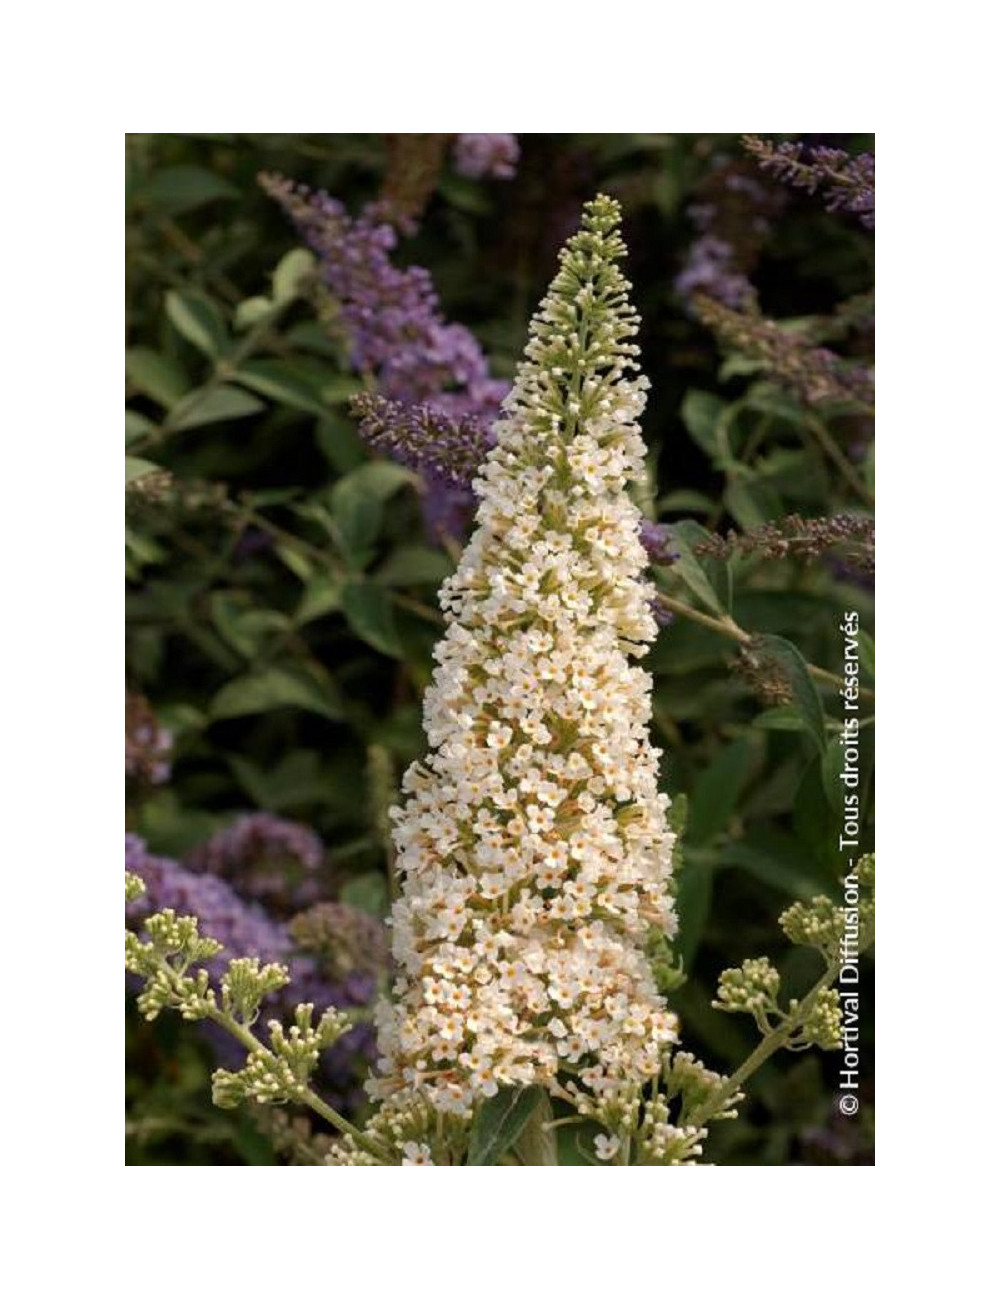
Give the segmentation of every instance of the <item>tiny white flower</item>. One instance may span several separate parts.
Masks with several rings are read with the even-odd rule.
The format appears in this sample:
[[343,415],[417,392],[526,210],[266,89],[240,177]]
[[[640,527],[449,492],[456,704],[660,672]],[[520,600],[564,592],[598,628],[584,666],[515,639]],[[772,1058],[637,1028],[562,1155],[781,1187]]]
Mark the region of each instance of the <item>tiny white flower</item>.
[[616,1136],[610,1137],[604,1134],[598,1134],[594,1140],[595,1152],[599,1160],[608,1161],[614,1158],[621,1146],[621,1140]]
[[431,1157],[430,1148],[425,1144],[419,1144],[413,1140],[403,1144],[402,1150],[403,1154],[402,1165],[422,1165],[429,1166],[435,1163]]

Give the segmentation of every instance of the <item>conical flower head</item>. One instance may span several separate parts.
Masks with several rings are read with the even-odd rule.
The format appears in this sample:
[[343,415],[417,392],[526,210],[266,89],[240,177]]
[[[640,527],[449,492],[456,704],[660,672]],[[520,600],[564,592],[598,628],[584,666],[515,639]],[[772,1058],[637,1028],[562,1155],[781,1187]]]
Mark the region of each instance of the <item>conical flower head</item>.
[[504,1084],[542,1084],[560,1095],[608,1097],[657,1073],[675,1026],[656,989],[642,945],[651,925],[669,934],[675,929],[668,884],[672,841],[648,732],[651,678],[633,662],[656,634],[639,535],[641,514],[626,492],[643,471],[644,446],[636,422],[646,400],[632,340],[638,327],[617,262],[624,255],[618,203],[601,195],[586,207],[582,228],[561,253],[559,271],[531,326],[531,337],[476,489],[480,498],[474,534],[440,597],[447,625],[423,712],[430,754],[408,770],[394,834],[403,889],[393,911],[394,953],[399,969],[394,1005],[383,1008],[380,1029],[383,1077],[373,1086],[381,1097],[412,1088],[439,1109],[465,1113]]

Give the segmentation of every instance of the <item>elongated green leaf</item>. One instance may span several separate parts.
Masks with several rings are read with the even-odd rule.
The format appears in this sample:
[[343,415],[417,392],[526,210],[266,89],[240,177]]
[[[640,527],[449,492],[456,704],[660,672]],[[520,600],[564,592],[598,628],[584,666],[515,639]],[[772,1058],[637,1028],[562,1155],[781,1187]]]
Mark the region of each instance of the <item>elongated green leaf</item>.
[[726,407],[722,399],[713,394],[699,390],[690,390],[684,398],[681,409],[681,418],[692,438],[715,464],[732,460],[732,455],[727,443],[720,436],[720,423]]
[[354,567],[362,567],[369,557],[366,552],[377,537],[381,526],[384,502],[403,485],[415,481],[412,472],[389,462],[378,461],[364,463],[341,478],[329,495],[329,508],[335,522],[337,536],[347,558],[353,561]]
[[160,468],[154,463],[140,458],[125,456],[125,481],[126,485]]
[[234,378],[265,397],[296,409],[320,416],[327,412],[315,386],[287,362],[272,360],[246,361],[239,369]]
[[715,871],[715,856],[707,852],[688,851],[686,855],[683,869],[679,875],[676,902],[678,921],[678,931],[674,946],[675,951],[682,961],[685,970],[690,970],[698,950],[710,911]]
[[342,608],[343,578],[337,574],[317,573],[310,578],[302,595],[294,617],[295,624],[300,626]]
[[223,317],[213,303],[201,294],[172,290],[166,294],[166,311],[171,322],[180,334],[200,351],[210,358],[217,358],[228,348],[230,340]]
[[251,660],[256,657],[264,641],[269,635],[284,631],[288,626],[288,618],[279,611],[252,607],[243,600],[227,592],[220,591],[213,594],[210,601],[210,607],[213,623],[223,639],[245,658]]
[[[711,536],[707,531],[693,521],[685,520],[671,525],[673,545],[680,557],[671,567],[671,571],[679,575],[694,594],[711,610],[718,614],[726,614],[731,597],[731,577],[722,583],[713,583],[708,564],[714,563],[696,555],[694,547]],[[728,564],[715,564],[720,574],[728,574]]]
[[533,1086],[528,1088],[505,1087],[482,1104],[476,1114],[471,1129],[467,1165],[495,1165],[517,1140],[543,1095],[541,1087]]
[[305,249],[297,248],[285,254],[275,269],[272,276],[273,295],[275,303],[281,303],[289,301],[297,294],[304,278],[315,267],[315,257]]
[[709,766],[700,773],[691,792],[685,839],[690,846],[706,844],[726,828],[734,812],[753,757],[753,746],[747,737],[741,737],[721,751]]
[[374,648],[391,657],[402,658],[403,652],[395,624],[391,599],[387,591],[373,582],[363,579],[349,581],[344,587],[342,598],[344,613],[349,625],[356,635]]
[[440,584],[454,569],[454,563],[440,551],[427,547],[415,545],[400,547],[393,552],[375,574],[376,580],[387,586],[403,586],[421,584]]
[[660,498],[657,504],[659,514],[666,512],[683,512],[710,513],[716,504],[713,499],[705,494],[694,490],[684,489],[677,489]]
[[826,887],[826,882],[808,873],[801,864],[792,865],[761,849],[745,843],[733,843],[725,846],[720,865],[728,867],[737,867],[771,887],[794,898],[810,898]]
[[772,634],[764,634],[754,639],[761,649],[778,663],[787,676],[792,693],[794,704],[802,716],[808,735],[814,743],[819,754],[823,754],[828,746],[823,705],[817,689],[809,673],[807,664],[797,647],[783,638]]
[[171,422],[175,429],[183,430],[245,417],[256,413],[264,409],[264,404],[254,396],[235,386],[224,385],[203,390],[196,390],[177,409]]
[[135,347],[127,350],[125,356],[126,377],[133,387],[168,409],[175,405],[189,389],[189,382],[183,371],[174,361],[162,354],[145,347]]
[[149,418],[137,412],[125,409],[125,440],[126,446],[153,430],[155,426]]
[[763,730],[788,731],[803,731],[807,725],[799,710],[791,705],[781,705],[764,711],[755,718],[752,725],[756,728]]
[[830,744],[822,755],[821,774],[823,789],[830,807],[838,812],[842,811],[844,804],[845,787],[841,780],[840,774],[843,769],[843,752],[839,744]]
[[514,1145],[515,1154],[525,1166],[555,1166],[559,1165],[556,1131],[549,1127],[554,1117],[550,1100],[547,1093],[540,1090],[541,1095]]
[[155,173],[142,191],[142,196],[147,202],[165,212],[176,214],[192,210],[206,203],[221,199],[235,199],[240,197],[240,191],[229,182],[203,167],[192,165],[179,165],[162,169]]
[[289,706],[301,708],[338,721],[342,715],[340,704],[331,691],[322,689],[318,684],[291,670],[273,667],[239,677],[228,683],[214,697],[211,707],[212,716],[217,719],[249,715]]

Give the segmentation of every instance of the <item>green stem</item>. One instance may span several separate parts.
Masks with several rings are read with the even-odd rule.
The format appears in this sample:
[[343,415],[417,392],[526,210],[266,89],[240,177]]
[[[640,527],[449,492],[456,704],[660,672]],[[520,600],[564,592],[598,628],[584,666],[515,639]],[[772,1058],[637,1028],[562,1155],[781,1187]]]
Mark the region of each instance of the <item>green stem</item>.
[[[774,1054],[789,1043],[804,1025],[818,999],[834,983],[840,968],[835,956],[828,959],[827,969],[793,1011],[763,1038],[759,1045],[733,1074],[723,1079],[703,1103],[686,1117],[685,1122],[700,1127],[712,1119],[719,1111],[729,1108],[734,1096],[746,1081]],[[874,927],[870,926],[858,938],[858,955],[865,953],[874,943]]]
[[[300,1099],[338,1131],[351,1137],[359,1147],[381,1162],[391,1162],[391,1156],[389,1152],[373,1141],[337,1112],[318,1094],[307,1086],[303,1086],[296,1095]],[[250,1053],[262,1053],[274,1060],[278,1059],[247,1027],[216,1005],[207,1010],[207,1017],[224,1029],[232,1036]],[[160,956],[159,963],[161,970],[165,972],[175,990],[182,973]]]
[[[307,1105],[339,1131],[353,1138],[357,1145],[378,1159],[385,1160],[390,1154],[330,1107],[322,1097],[309,1087],[303,1085],[298,1095]],[[209,1012],[209,1017],[237,1039],[249,1052],[266,1054],[273,1057],[273,1053],[245,1026],[227,1013],[216,1008]]]
[[731,1076],[724,1078],[703,1103],[684,1121],[700,1128],[720,1111],[728,1107],[744,1082],[789,1041],[802,1026],[819,996],[833,983],[839,968],[833,961],[792,1014],[765,1036],[757,1047]]
[[832,437],[821,421],[809,416],[805,416],[803,422],[827,456],[837,467],[845,479],[866,504],[874,508],[874,497],[849,459]]
[[[659,600],[665,607],[681,616],[708,628],[741,645],[750,645],[753,641],[752,635],[742,628],[728,615],[716,617],[696,609],[673,597],[659,591]],[[824,684],[839,688],[844,684],[835,674],[808,662],[806,666],[813,679]],[[875,700],[875,692],[867,688],[858,687],[860,697],[871,701]]]

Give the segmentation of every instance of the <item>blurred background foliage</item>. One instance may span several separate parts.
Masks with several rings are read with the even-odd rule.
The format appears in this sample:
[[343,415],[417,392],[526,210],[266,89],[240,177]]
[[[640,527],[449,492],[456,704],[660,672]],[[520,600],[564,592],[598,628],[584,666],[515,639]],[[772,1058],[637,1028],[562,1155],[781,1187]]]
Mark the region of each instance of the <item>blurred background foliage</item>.
[[[842,611],[860,612],[864,689],[874,691],[873,589],[867,533],[808,527],[808,521],[848,518],[867,527],[872,511],[870,400],[808,378],[825,360],[785,348],[836,342],[838,375],[863,376],[871,360],[870,314],[856,309],[873,288],[873,234],[853,216],[761,170],[735,136],[522,135],[516,176],[502,179],[458,175],[440,137],[357,135],[135,135],[127,137],[127,660],[131,726],[163,753],[128,769],[127,824],[155,853],[181,859],[244,812],[259,810],[305,825],[323,841],[322,894],[384,916],[392,890],[384,811],[404,767],[424,750],[419,710],[441,624],[434,595],[464,539],[426,531],[420,474],[373,454],[360,438],[349,400],[367,385],[313,290],[314,267],[282,211],[257,183],[262,170],[330,191],[351,211],[407,191],[413,217],[393,260],[428,268],[448,318],[473,330],[498,378],[512,375],[529,319],[585,200],[600,188],[621,198],[650,399],[643,427],[651,458],[645,513],[671,526],[670,554],[652,570],[673,614],[647,661],[655,676],[654,741],[665,749],[664,788],[688,798],[679,899],[685,982],[669,995],[682,1018],[684,1043],[715,1069],[729,1070],[753,1047],[753,1028],[709,1008],[718,972],[750,955],[771,955],[793,993],[816,978],[807,954],[784,944],[775,917],[792,900],[838,889],[840,805],[836,778],[841,698],[820,672],[842,671]],[[211,1049],[182,1022],[142,1024],[129,1009],[127,1086],[129,1163],[274,1163],[277,1159],[254,1119],[211,1108]],[[707,1154],[716,1164],[872,1163],[872,989],[866,967],[863,1113],[849,1122],[834,1118],[838,1054],[777,1057],[755,1079],[739,1122],[718,1127]],[[745,336],[699,295],[698,261],[713,220],[740,273],[751,277],[757,335]],[[863,700],[863,847],[873,848],[873,695]],[[867,151],[871,137],[794,137],[812,147]],[[778,354],[761,346],[761,322],[781,321]],[[753,174],[755,187],[720,180]]]

